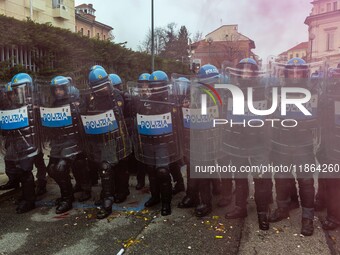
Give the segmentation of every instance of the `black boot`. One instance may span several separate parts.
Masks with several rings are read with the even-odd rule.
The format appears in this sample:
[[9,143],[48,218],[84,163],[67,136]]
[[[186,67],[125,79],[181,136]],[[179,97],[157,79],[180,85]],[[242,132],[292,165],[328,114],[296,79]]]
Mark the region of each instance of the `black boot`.
[[171,205],[170,203],[166,203],[162,202],[161,215],[164,216],[171,215]]
[[20,214],[25,213],[35,208],[35,203],[30,201],[26,201],[22,200],[19,204],[16,209],[17,214]]
[[289,212],[288,208],[278,208],[270,215],[269,220],[269,222],[278,222],[289,217]]
[[157,171],[158,179],[160,183],[160,191],[162,206],[161,211],[161,215],[164,216],[169,215],[171,214],[171,210],[172,190],[172,186],[171,179],[169,171],[165,168],[157,169]]
[[62,198],[60,202],[56,208],[56,214],[61,214],[66,212],[72,209],[73,208],[72,205],[73,200],[72,199],[68,199]]
[[258,214],[258,218],[259,228],[262,230],[269,230],[269,224],[268,217],[266,212],[261,212],[259,213]]
[[203,217],[211,213],[212,209],[212,208],[211,204],[199,204],[195,209],[195,215],[198,217]]
[[326,220],[322,222],[322,228],[325,230],[334,230],[338,228],[339,226],[338,224],[334,222],[329,220]]
[[0,190],[6,190],[15,189],[19,188],[19,182],[15,181],[9,181],[5,184],[0,186]]
[[234,206],[236,207],[230,212],[226,213],[225,218],[228,219],[239,219],[247,217],[247,210],[246,208],[242,208],[238,206]]
[[21,201],[15,211],[19,214],[25,213],[35,208],[35,188],[34,177],[31,171],[27,171],[29,172],[23,172],[21,175],[20,180],[22,184],[22,194],[23,200]]
[[101,169],[102,169],[101,176],[101,182],[102,186],[101,197],[103,198],[103,202],[101,208],[97,213],[97,219],[102,219],[108,217],[112,212],[112,206],[114,198],[113,196],[114,184],[114,175],[112,167],[109,163],[105,162],[102,162]]
[[180,203],[179,201],[178,208],[192,208],[197,206],[198,204],[198,199],[191,198],[191,197],[187,195],[187,196],[184,197]]
[[66,212],[72,209],[72,204],[74,200],[73,194],[73,190],[71,180],[69,175],[65,175],[62,179],[58,179],[58,181],[57,182],[60,188],[61,194],[61,200],[57,206],[56,209],[56,214],[61,214]]
[[151,207],[159,203],[160,203],[160,191],[159,184],[157,179],[156,170],[154,169],[147,169],[149,170],[148,173],[149,177],[150,187],[151,198],[146,202],[144,203],[145,207]]
[[302,218],[302,221],[301,234],[305,236],[309,236],[313,235],[314,230],[313,221],[312,219]]
[[178,205],[178,208],[192,208],[198,206],[199,202],[197,187],[197,180],[193,179],[190,179],[190,176],[187,181],[187,190],[186,195]]
[[103,202],[102,207],[97,213],[97,219],[103,219],[109,216],[112,212],[113,197],[109,198],[104,198]]

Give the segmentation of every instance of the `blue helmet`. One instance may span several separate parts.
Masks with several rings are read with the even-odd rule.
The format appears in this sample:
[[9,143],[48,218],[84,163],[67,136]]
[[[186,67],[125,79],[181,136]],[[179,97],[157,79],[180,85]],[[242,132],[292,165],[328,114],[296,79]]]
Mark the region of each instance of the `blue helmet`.
[[31,86],[32,86],[33,82],[31,76],[26,73],[19,73],[14,76],[13,77],[11,81],[11,86],[13,87],[25,84]]
[[210,78],[218,78],[219,76],[219,72],[217,68],[213,65],[209,64],[206,64],[201,67],[198,72],[198,78],[204,80]]
[[89,77],[89,86],[91,89],[93,93],[98,93],[98,95],[102,96],[107,95],[112,92],[112,88],[113,88],[112,84],[109,78],[109,76],[105,70],[100,68],[98,68],[91,71],[90,70]]
[[296,57],[291,59],[286,63],[286,64],[284,68],[284,74],[285,78],[288,78],[298,80],[304,78],[308,78],[309,76],[309,68],[305,61],[305,60]]
[[138,78],[139,83],[141,81],[149,81],[150,74],[148,73],[142,73]]
[[304,60],[300,58],[296,57],[291,59],[287,62],[286,66],[306,66],[306,64],[305,60]]
[[252,79],[258,76],[259,67],[258,66],[255,60],[251,58],[245,58],[241,60],[240,60],[238,64],[236,66],[236,71],[235,73],[238,80],[238,82],[240,85],[244,84],[248,84]]
[[111,81],[113,85],[114,86],[122,84],[122,81],[120,77],[116,74],[109,74],[109,78]]
[[150,92],[151,96],[158,100],[162,100],[166,98],[168,95],[168,85],[169,79],[167,75],[164,71],[158,70],[152,73],[149,78],[149,83]]
[[257,65],[256,61],[254,59],[250,58],[245,58],[241,60],[240,61],[238,64],[246,64],[246,63],[250,64]]
[[104,69],[98,68],[90,71],[88,78],[89,79],[89,83],[90,87],[92,87],[99,84],[109,81],[109,78],[107,73]]
[[164,83],[169,81],[169,79],[167,75],[164,71],[158,70],[156,71],[154,71],[149,77],[149,82],[152,83],[160,83],[158,82]]
[[54,77],[51,81],[50,85],[53,86],[61,86],[70,84],[70,80],[66,77],[62,76],[58,76]]
[[[71,84],[70,83],[70,79],[64,76],[57,76],[52,79],[50,84],[51,86],[51,92],[53,96],[57,99],[69,98],[69,88]],[[62,93],[60,92],[61,90],[65,92]]]
[[237,69],[247,69],[253,71],[258,71],[259,69],[257,64],[255,60],[251,58],[245,58],[241,60],[240,61],[236,66]]

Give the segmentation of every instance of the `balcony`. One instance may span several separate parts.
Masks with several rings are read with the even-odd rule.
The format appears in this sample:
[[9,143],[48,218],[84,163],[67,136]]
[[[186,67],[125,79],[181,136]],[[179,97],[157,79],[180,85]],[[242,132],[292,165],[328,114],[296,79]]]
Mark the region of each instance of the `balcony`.
[[61,4],[58,8],[54,8],[52,11],[52,16],[55,18],[59,18],[67,20],[71,19],[70,18],[70,13],[68,11],[66,6],[62,5]]
[[46,6],[45,2],[47,1],[41,0],[25,0],[25,7],[29,9],[31,8],[31,2],[32,4],[33,10],[36,11],[44,12],[46,10]]

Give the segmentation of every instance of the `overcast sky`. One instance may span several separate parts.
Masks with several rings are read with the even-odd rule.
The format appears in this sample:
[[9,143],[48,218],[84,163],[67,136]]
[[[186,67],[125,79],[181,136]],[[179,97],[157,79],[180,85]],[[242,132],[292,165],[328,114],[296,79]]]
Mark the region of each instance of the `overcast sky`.
[[[238,28],[239,32],[255,41],[256,48],[254,52],[264,59],[270,55],[276,55],[290,48],[303,41],[308,41],[308,26],[304,24],[304,21],[311,11],[312,7],[311,0],[154,0],[154,19],[155,27],[164,27],[168,24],[173,22],[177,24],[177,30],[180,26],[185,25],[190,33],[194,34],[198,31],[202,32],[204,36],[222,25],[233,24],[238,24]],[[76,6],[84,3],[88,4],[92,3],[96,13],[96,20],[109,25],[114,28],[113,33],[116,43],[127,41],[127,47],[137,51],[137,48],[145,38],[148,31],[151,27],[151,0],[75,0]]]

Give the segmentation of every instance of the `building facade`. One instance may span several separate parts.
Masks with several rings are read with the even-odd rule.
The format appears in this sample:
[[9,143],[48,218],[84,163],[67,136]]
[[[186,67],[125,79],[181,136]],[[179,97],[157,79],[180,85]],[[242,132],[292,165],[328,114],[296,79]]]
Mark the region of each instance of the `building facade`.
[[302,42],[295,46],[280,54],[279,57],[279,61],[284,63],[288,61],[290,59],[294,57],[296,57],[304,59],[305,61],[309,61],[311,59],[308,59],[308,49],[309,43],[307,42]]
[[96,38],[100,40],[108,40],[112,39],[111,30],[112,32],[113,28],[109,26],[99,22],[94,19],[96,19],[95,12],[96,10],[94,9],[92,4],[81,4],[83,5],[76,6],[75,9],[76,13],[75,20],[76,24],[75,27],[75,31],[79,33],[84,36],[88,36],[90,38]]
[[189,52],[191,59],[192,66],[194,66],[193,70],[197,69],[198,66],[210,63],[214,65],[220,69],[225,64],[234,66],[242,59],[248,57],[257,58],[251,50],[255,48],[255,42],[242,34],[238,32],[238,25],[224,25],[206,35],[204,40],[199,41],[190,45]]
[[20,20],[25,20],[30,19],[38,23],[49,23],[54,26],[70,30],[70,31],[75,32],[75,7],[74,9],[75,1],[73,0],[0,0],[0,14]]
[[308,25],[309,37],[309,45],[308,54],[310,59],[314,61],[326,61],[329,67],[335,67],[340,61],[340,0],[314,0],[311,4],[313,5],[312,10],[310,14],[305,20],[305,24]]

